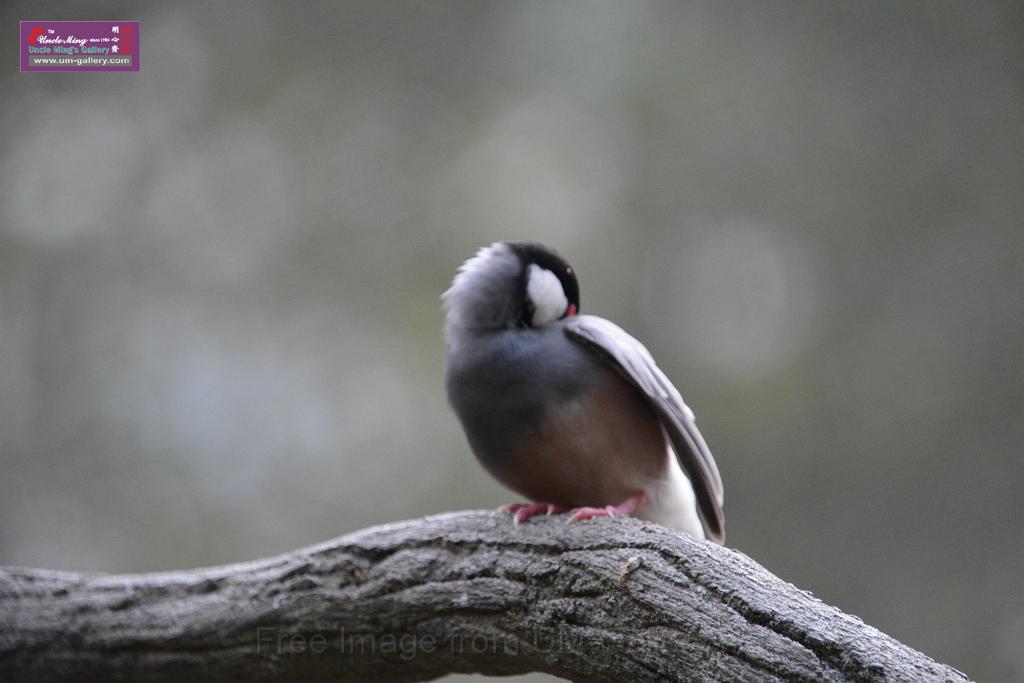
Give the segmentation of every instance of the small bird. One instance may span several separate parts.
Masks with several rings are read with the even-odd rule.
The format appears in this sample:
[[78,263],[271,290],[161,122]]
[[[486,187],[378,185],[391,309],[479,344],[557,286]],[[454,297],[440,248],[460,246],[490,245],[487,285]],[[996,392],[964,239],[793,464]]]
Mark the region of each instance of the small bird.
[[579,288],[574,270],[559,253],[542,244],[498,242],[483,248],[460,267],[449,289],[444,293],[447,397],[478,460],[498,481],[534,502],[505,505],[518,524],[535,515],[570,512],[569,522],[605,516],[632,515],[698,536],[724,542],[723,488],[717,466],[688,406],[639,341],[605,318],[579,314]]

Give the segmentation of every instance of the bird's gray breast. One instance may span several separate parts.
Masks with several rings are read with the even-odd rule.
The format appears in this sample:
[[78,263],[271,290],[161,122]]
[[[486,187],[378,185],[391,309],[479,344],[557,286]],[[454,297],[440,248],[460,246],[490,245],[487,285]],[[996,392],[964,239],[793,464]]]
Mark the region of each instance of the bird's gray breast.
[[465,334],[449,346],[446,367],[446,385],[449,402],[462,423],[472,449],[485,467],[492,469],[515,448],[521,438],[538,428],[552,413],[586,394],[594,382],[599,361],[585,349],[569,340],[559,324],[538,329],[514,330]]

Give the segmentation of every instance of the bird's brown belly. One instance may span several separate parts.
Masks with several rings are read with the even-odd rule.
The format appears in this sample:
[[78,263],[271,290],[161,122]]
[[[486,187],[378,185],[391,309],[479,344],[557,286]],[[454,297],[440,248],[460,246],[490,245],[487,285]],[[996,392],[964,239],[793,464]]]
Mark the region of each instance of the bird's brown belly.
[[570,507],[615,505],[644,490],[645,484],[664,475],[669,455],[664,434],[653,411],[635,388],[615,372],[609,370],[603,373],[594,390],[585,397],[561,407],[549,415],[541,427],[523,438],[506,458],[489,469],[496,478],[510,488],[532,500]]

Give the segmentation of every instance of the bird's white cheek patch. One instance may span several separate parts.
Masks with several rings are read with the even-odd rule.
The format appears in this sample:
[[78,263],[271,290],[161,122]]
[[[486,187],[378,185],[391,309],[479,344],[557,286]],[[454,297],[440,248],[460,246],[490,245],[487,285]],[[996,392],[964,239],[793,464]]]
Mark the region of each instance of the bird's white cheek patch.
[[527,295],[534,306],[534,311],[531,321],[534,326],[542,325],[560,318],[567,309],[568,303],[562,285],[554,273],[535,264],[530,264],[527,287]]

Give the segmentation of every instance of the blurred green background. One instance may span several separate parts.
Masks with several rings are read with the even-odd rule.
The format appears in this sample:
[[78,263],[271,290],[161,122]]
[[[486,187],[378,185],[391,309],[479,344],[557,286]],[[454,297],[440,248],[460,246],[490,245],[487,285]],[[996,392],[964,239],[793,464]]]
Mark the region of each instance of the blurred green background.
[[612,318],[645,342],[695,410],[725,478],[729,543],[802,588],[983,681],[1024,677],[1024,458],[1024,5],[1018,2],[472,2],[395,3],[13,2],[0,9],[0,25],[13,37],[19,19],[141,19],[142,68],[139,74],[19,74],[14,40],[2,44],[0,176],[0,563],[120,572],[189,567],[262,557],[373,524],[461,508],[490,508],[512,499],[474,461],[443,398],[440,295],[462,260],[497,239],[542,239],[567,255],[581,277],[583,311]]

